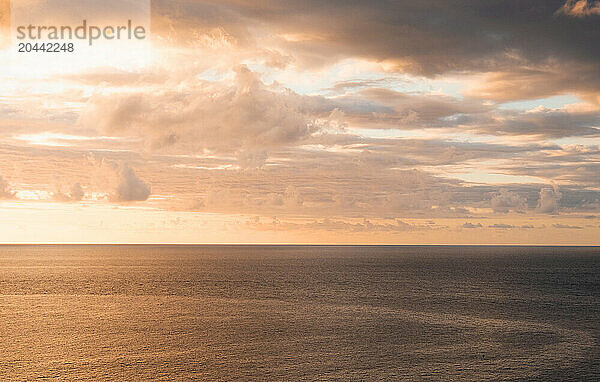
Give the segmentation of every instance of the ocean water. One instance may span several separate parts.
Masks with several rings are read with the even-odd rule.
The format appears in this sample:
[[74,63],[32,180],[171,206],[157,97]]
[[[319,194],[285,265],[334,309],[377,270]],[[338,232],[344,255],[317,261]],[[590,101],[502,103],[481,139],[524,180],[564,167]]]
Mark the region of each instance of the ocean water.
[[0,381],[59,380],[128,381],[249,380],[348,380],[600,381],[600,248],[500,247],[240,247],[201,246],[191,247],[149,246],[1,246],[0,251]]

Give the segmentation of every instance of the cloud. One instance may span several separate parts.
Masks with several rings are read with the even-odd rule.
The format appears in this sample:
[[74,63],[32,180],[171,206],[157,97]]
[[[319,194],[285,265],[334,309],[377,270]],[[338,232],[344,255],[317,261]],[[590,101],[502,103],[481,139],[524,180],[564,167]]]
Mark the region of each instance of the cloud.
[[574,17],[583,17],[597,15],[595,16],[600,16],[600,1],[590,0],[567,0],[565,4],[555,13],[558,15],[564,15]]
[[[325,218],[347,224],[348,231],[376,225],[372,230],[405,229],[396,219],[445,217],[465,221],[507,213],[592,213],[598,209],[600,112],[596,104],[552,106],[556,100],[539,100],[547,106],[524,111],[500,102],[575,93],[582,101],[595,102],[600,84],[595,17],[554,17],[554,12],[566,4],[561,0],[524,0],[510,5],[502,1],[473,2],[453,1],[392,2],[357,0],[343,8],[322,0],[289,0],[284,7],[278,1],[167,1],[161,2],[157,36],[162,39],[157,66],[134,74],[105,68],[59,77],[69,91],[37,96],[38,84],[27,89],[32,96],[26,104],[18,93],[4,99],[0,159],[0,171],[26,187],[51,190],[57,175],[84,183],[88,199],[123,201],[148,200],[152,183],[153,205],[182,210],[302,218],[323,224]],[[131,163],[147,182],[141,180],[133,170],[106,168],[93,173],[77,161],[90,151],[106,157],[110,163]],[[64,190],[54,196],[64,201],[82,199],[82,192]],[[560,190],[539,190],[539,180],[564,184]],[[87,106],[76,125],[78,106],[87,102]],[[465,223],[464,228],[485,228],[482,224]],[[35,123],[16,118],[23,115],[35,119]],[[64,145],[59,151],[52,143]]]
[[600,112],[596,111],[588,112],[570,112],[562,110],[553,110],[541,107],[524,113],[520,113],[511,115],[507,115],[500,125],[501,132],[506,134],[521,135],[536,135],[556,138],[573,136],[600,135],[600,130],[595,126],[600,126]]
[[379,87],[372,87],[336,97],[329,101],[332,106],[344,112],[345,120],[361,127],[394,128],[445,127],[453,117],[464,115],[474,115],[486,113],[492,111],[492,107],[478,100],[470,99],[463,99],[440,94],[401,92]]
[[242,168],[249,169],[257,169],[263,167],[268,157],[268,153],[264,150],[258,149],[252,150],[245,150],[238,153],[238,158],[239,164]]
[[[574,136],[600,136],[600,110],[591,104],[587,107],[565,107],[552,109],[540,106],[526,111],[505,109],[497,105],[486,104],[483,100],[471,97],[463,98],[427,93],[409,93],[374,87],[330,98],[321,97],[321,111],[340,110],[339,118],[344,124],[365,129],[402,129],[413,130],[421,128],[441,129],[451,129],[479,134],[505,136],[517,135],[544,138],[558,138]],[[469,94],[502,102],[519,97],[527,99],[530,95],[524,90],[515,89],[519,80],[509,77],[496,83],[486,83],[487,88],[483,89],[471,90]],[[536,84],[527,82],[522,84],[524,89],[541,89]],[[549,82],[544,75],[538,79],[545,83]],[[565,80],[566,84],[573,85],[572,80]],[[590,89],[591,94],[598,95]],[[587,86],[592,82],[586,81]],[[532,81],[530,76],[527,81]],[[547,75],[554,78],[552,74]]]
[[240,154],[240,163],[257,168],[265,162],[267,150],[295,143],[306,138],[321,128],[318,124],[303,108],[302,97],[291,91],[276,85],[267,86],[245,66],[237,66],[235,70],[235,81],[230,87],[224,83],[198,81],[182,91],[165,91],[154,95],[143,93],[106,95],[93,97],[80,120],[84,126],[98,126],[103,132],[141,138],[152,151],[172,149],[178,152],[202,152],[206,150]]
[[583,229],[583,227],[577,226],[568,225],[560,224],[555,224],[551,225],[555,228],[560,229]]
[[14,191],[11,190],[9,185],[7,181],[1,176],[0,177],[0,199],[14,199],[15,195]]
[[573,62],[561,63],[553,62],[537,66],[524,68],[514,67],[506,70],[489,72],[484,75],[483,81],[467,89],[466,93],[471,96],[501,102],[532,99],[540,99],[562,94],[574,93],[586,100],[593,103],[600,104],[598,93],[600,86],[600,79],[598,75],[599,68],[597,63],[581,62]]
[[503,224],[496,224],[492,225],[489,225],[488,228],[497,229],[510,229],[517,228],[513,225]]
[[283,201],[285,205],[291,208],[303,206],[304,202],[304,198],[300,190],[296,187],[290,184],[286,189],[283,195]]
[[[590,188],[586,191],[590,194],[587,198],[599,198],[600,195],[597,190],[597,186],[600,185],[600,179],[597,175],[600,170],[600,164],[591,162],[589,158],[594,158],[596,154],[570,154],[565,150],[559,149],[558,151],[550,147],[546,150],[541,150],[528,156],[524,156],[520,158],[521,163],[517,165],[506,164],[501,166],[502,170],[508,174],[546,179],[549,183],[557,179],[575,184],[580,188]],[[565,154],[559,157],[553,158],[553,152]]]
[[[557,13],[575,16],[596,14],[599,4],[595,1],[525,0],[514,3],[502,1],[450,1],[442,2],[431,0],[400,2],[360,0],[346,4],[342,11],[335,3],[324,0],[289,0],[283,8],[277,0],[255,1],[237,0],[226,2],[202,2],[192,1],[164,2],[161,11],[167,21],[164,26],[156,23],[156,34],[162,34],[172,42],[202,44],[207,39],[213,45],[235,46],[236,50],[257,51],[272,50],[284,57],[290,57],[300,69],[318,68],[350,58],[357,58],[386,63],[389,70],[433,77],[445,73],[465,73],[518,72],[527,68],[539,68],[554,62],[565,66],[578,67],[589,64],[595,74],[590,79],[598,78],[599,69],[597,48],[600,38],[593,18],[557,17]],[[578,70],[566,71],[565,77],[584,86]],[[215,37],[214,29],[221,31]]]
[[151,193],[149,185],[143,181],[139,179],[133,169],[127,165],[123,165],[119,172],[120,182],[116,190],[111,196],[111,201],[124,202],[143,201],[147,200]]
[[80,184],[79,183],[75,183],[72,187],[70,191],[70,196],[72,200],[78,201],[82,200],[85,194]]
[[70,193],[63,193],[60,191],[53,193],[54,199],[65,202],[76,201],[81,201],[85,195],[83,189],[79,183],[75,183],[70,189]]
[[433,222],[427,224],[419,225],[407,223],[401,220],[397,220],[390,222],[372,222],[365,218],[361,223],[327,218],[320,220],[315,220],[307,222],[297,222],[282,221],[277,218],[273,218],[271,223],[262,223],[259,217],[247,221],[247,225],[258,230],[269,230],[273,229],[284,230],[306,230],[329,231],[354,232],[354,233],[371,232],[381,232],[394,233],[424,231],[441,228]]
[[540,191],[537,209],[539,212],[549,214],[558,214],[560,208],[559,203],[563,195],[559,190],[557,186],[553,186],[553,188],[542,188]]
[[507,213],[511,211],[521,213],[525,212],[527,203],[527,198],[521,196],[514,192],[504,189],[500,189],[500,191],[492,195],[491,202],[491,206],[494,212]]

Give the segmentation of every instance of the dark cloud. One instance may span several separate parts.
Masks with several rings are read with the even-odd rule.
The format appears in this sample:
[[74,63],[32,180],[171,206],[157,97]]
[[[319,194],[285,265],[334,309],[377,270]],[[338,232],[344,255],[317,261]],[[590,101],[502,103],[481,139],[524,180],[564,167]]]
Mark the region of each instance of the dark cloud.
[[555,13],[558,15],[563,15],[575,17],[600,16],[600,1],[594,0],[567,0],[565,4]]
[[536,66],[521,67],[517,66],[486,74],[483,83],[471,89],[467,93],[471,96],[502,102],[517,100],[544,98],[560,94],[577,93],[581,98],[593,103],[600,104],[600,81],[598,77],[599,68],[597,64],[585,62],[578,62],[558,63],[554,61],[549,63]]
[[[323,0],[294,0],[283,3],[275,0],[257,1],[232,0],[216,2],[163,1],[156,13],[164,15],[164,33],[186,35],[189,25],[201,25],[207,30],[218,27],[224,29],[238,45],[246,46],[256,44],[259,37],[253,34],[252,30],[265,30],[269,33],[289,37],[280,41],[277,48],[289,53],[300,66],[319,66],[349,57],[359,57],[391,63],[398,70],[421,75],[432,76],[450,72],[499,72],[508,77],[520,77],[525,69],[563,66],[574,69],[562,72],[561,83],[555,83],[550,75],[545,77],[550,83],[541,91],[529,91],[518,94],[517,98],[538,97],[542,94],[556,94],[581,85],[585,93],[597,92],[600,87],[600,36],[598,32],[597,3],[589,3],[558,0],[504,0],[480,1],[473,0],[419,1],[356,0],[342,4]],[[588,74],[583,81],[580,71],[583,67]]]

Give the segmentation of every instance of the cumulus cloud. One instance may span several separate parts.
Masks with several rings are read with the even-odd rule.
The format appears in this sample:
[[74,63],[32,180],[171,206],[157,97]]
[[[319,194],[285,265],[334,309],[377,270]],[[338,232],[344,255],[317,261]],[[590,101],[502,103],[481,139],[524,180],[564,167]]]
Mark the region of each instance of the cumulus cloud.
[[127,94],[93,97],[80,121],[86,126],[99,126],[103,131],[114,134],[135,136],[144,140],[151,149],[156,150],[175,148],[185,152],[202,152],[206,150],[240,154],[241,163],[250,167],[258,167],[264,163],[267,149],[295,143],[309,136],[320,128],[318,122],[303,110],[302,98],[291,91],[276,85],[266,85],[251,71],[245,66],[237,66],[235,70],[235,80],[233,86],[215,82],[198,82],[184,90],[176,92],[165,91],[159,94]]
[[494,212],[507,213],[511,211],[521,213],[525,212],[527,203],[527,198],[506,189],[500,189],[500,191],[492,195],[491,202],[491,206]]
[[120,169],[119,173],[120,181],[115,191],[111,196],[111,200],[119,202],[126,202],[143,201],[147,200],[151,193],[149,185],[140,179],[138,177],[132,168],[127,165],[123,165]]
[[1,176],[0,177],[0,199],[11,199],[15,198],[15,193],[10,188],[10,186],[6,180]]
[[549,214],[558,214],[560,207],[559,203],[562,197],[562,193],[559,191],[558,186],[553,186],[553,188],[542,188],[540,191],[538,203],[537,208],[539,212]]

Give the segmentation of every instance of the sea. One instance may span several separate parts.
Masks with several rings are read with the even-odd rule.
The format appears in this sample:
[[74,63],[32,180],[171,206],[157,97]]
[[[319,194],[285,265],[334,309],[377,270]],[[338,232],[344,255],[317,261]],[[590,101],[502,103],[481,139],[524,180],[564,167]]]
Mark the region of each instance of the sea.
[[382,246],[19,246],[0,246],[0,381],[511,381],[600,381],[600,247]]

